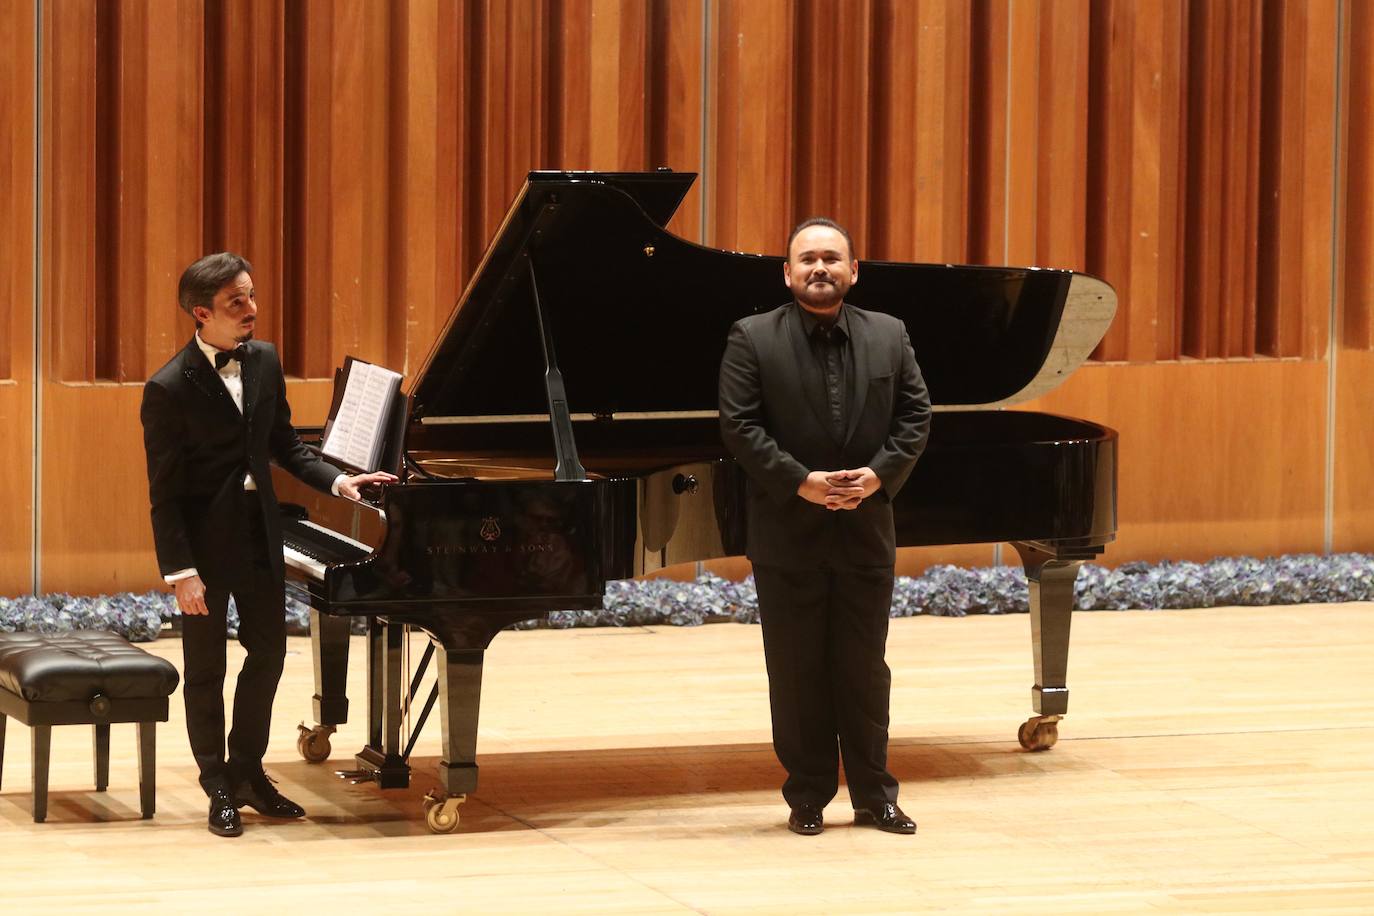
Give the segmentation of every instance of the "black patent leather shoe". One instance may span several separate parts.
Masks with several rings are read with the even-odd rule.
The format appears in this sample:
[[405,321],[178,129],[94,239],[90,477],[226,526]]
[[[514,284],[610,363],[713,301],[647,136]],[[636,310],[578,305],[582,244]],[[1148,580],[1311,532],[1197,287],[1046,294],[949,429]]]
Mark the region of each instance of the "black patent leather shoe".
[[872,825],[885,832],[904,834],[914,834],[917,829],[917,824],[894,803],[888,802],[869,808],[855,810],[855,825]]
[[211,792],[208,821],[208,830],[218,836],[231,837],[242,835],[243,830],[240,817],[233,797],[227,790],[218,789]]
[[824,828],[823,810],[820,806],[808,804],[800,804],[792,809],[788,821],[788,829],[795,833],[802,835],[816,835],[821,833]]
[[263,774],[242,784],[236,789],[235,794],[239,807],[247,806],[268,817],[289,819],[305,817],[306,812],[302,807],[281,794],[267,775]]

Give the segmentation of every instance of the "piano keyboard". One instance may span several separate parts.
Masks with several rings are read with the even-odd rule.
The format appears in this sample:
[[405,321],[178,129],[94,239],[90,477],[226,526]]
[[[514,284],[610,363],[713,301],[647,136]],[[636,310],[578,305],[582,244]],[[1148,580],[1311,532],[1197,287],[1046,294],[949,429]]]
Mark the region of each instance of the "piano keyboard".
[[286,518],[282,520],[284,558],[286,565],[317,581],[323,581],[326,568],[331,565],[359,560],[371,554],[372,547],[307,520]]

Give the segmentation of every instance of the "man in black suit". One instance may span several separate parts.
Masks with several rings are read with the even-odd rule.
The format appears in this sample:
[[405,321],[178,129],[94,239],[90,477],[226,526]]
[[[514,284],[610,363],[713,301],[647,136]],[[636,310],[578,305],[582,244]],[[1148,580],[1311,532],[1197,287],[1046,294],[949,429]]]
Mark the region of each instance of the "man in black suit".
[[[218,252],[198,260],[184,271],[178,286],[179,305],[196,319],[197,333],[145,386],[141,410],[148,470],[153,533],[160,572],[174,589],[183,617],[184,686],[188,731],[202,786],[210,797],[209,830],[225,837],[243,832],[237,808],[246,805],[272,817],[302,818],[305,810],[280,794],[262,770],[274,698],[286,648],[282,535],[269,466],[270,460],[319,490],[357,500],[359,486],[396,479],[388,473],[348,476],[305,449],[292,427],[281,365],[273,345],[253,340],[257,310],[251,265],[239,255]],[[247,654],[235,691],[232,728],[226,746],[223,683],[226,670],[226,610],[232,593],[240,619],[238,637]]]
[[788,775],[782,792],[791,809],[789,829],[809,836],[823,831],[823,809],[837,791],[841,755],[856,823],[871,823],[888,832],[914,833],[917,825],[897,807],[898,782],[886,769],[891,675],[884,658],[894,574],[895,536],[891,503],[924,449],[930,422],[930,402],[902,321],[845,304],[844,295],[859,276],[849,233],[832,221],[818,218],[800,224],[789,240],[784,276],[795,302],[739,321],[731,329],[720,371],[719,412],[723,441],[748,475],[747,554],[754,566],[769,683],[775,750]]

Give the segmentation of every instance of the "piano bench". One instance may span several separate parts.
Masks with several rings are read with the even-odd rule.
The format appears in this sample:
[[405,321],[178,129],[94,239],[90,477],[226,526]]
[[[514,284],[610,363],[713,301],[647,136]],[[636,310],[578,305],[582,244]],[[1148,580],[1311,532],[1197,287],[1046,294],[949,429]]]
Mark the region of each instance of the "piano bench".
[[174,665],[134,646],[118,635],[102,631],[74,631],[65,633],[0,633],[0,778],[2,774],[6,719],[11,716],[32,729],[32,810],[35,823],[45,821],[52,725],[93,725],[96,791],[105,791],[108,783],[110,724],[137,722],[141,817],[152,818],[155,808],[155,722],[168,721],[168,698],[180,680]]

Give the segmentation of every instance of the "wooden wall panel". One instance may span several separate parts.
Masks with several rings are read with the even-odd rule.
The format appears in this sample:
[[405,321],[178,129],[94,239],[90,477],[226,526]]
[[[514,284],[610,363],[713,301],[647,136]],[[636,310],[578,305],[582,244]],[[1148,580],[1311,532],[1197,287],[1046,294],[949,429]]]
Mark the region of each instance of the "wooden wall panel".
[[[704,113],[705,50],[707,45],[704,23],[706,0],[659,0],[651,5],[647,95],[649,115],[647,168],[667,167],[677,171],[701,173],[706,165],[702,157],[703,135],[706,127]],[[689,240],[702,241],[702,187],[712,179],[708,174],[700,179],[689,192],[669,226],[674,233]]]
[[1007,155],[1009,141],[1005,123],[1011,86],[1008,78],[1010,13],[1009,5],[993,0],[972,0],[969,5],[970,20],[969,139],[968,262],[984,264],[1005,263],[1007,213]]
[[[583,67],[575,58],[564,63],[564,74],[586,73],[589,98],[586,118],[581,122],[591,128],[585,155],[570,159],[585,161],[590,169],[620,169],[631,163],[645,163],[647,154],[646,87],[649,28],[648,7],[643,4],[621,4],[613,0],[583,0],[569,7],[584,6],[576,14],[590,17],[590,41]],[[571,117],[560,118],[563,136],[572,134],[576,125],[576,106],[569,106],[563,110]]]
[[1095,355],[1106,360],[1142,362],[1174,358],[1181,352],[1175,303],[1181,302],[1180,248],[1181,168],[1179,140],[1183,133],[1182,59],[1185,34],[1184,4],[1179,0],[1107,0],[1094,8],[1090,96],[1090,144],[1095,151],[1088,164],[1089,197],[1094,201],[1087,214],[1087,268],[1096,275],[1110,278],[1119,295],[1119,315]]
[[1345,346],[1365,350],[1374,349],[1374,5],[1359,2],[1346,4],[1345,32],[1348,36],[1348,51],[1345,55],[1345,109],[1347,116],[1343,160],[1347,192],[1341,199],[1344,205],[1341,270],[1339,274],[1343,321],[1341,339]]
[[9,36],[6,52],[0,59],[0,193],[6,202],[0,212],[0,353],[0,461],[7,470],[6,506],[0,514],[0,596],[26,594],[32,589],[33,527],[33,350],[34,240],[35,186],[35,21],[33,8],[23,4],[1,4],[0,9],[0,33]]
[[[987,216],[987,209],[969,211],[971,139],[971,10],[967,3],[926,0],[918,4],[872,3],[869,27],[862,37],[872,46],[872,69],[864,83],[841,88],[841,98],[850,98],[862,91],[872,96],[868,143],[852,150],[846,145],[841,159],[816,155],[822,150],[807,151],[812,170],[825,170],[832,158],[834,185],[823,199],[800,201],[796,210],[831,212],[857,225],[856,243],[865,258],[915,261],[970,261],[969,224]],[[840,201],[858,192],[867,196],[868,207],[854,220],[845,213]],[[853,133],[863,134],[862,129],[830,132],[847,145]]]
[[1246,268],[1254,263],[1256,233],[1259,136],[1258,3],[1191,4],[1188,23],[1187,176],[1188,218],[1180,225],[1184,241],[1183,335],[1182,354],[1190,356],[1248,357],[1255,354],[1254,288]]
[[146,474],[138,412],[142,394],[140,384],[46,384],[43,397],[44,420],[40,448],[44,456],[42,500],[41,557],[41,587],[44,592],[64,591],[80,594],[98,594],[129,590],[140,591],[160,585],[149,519]]
[[1352,349],[1341,352],[1337,365],[1338,381],[1336,392],[1335,507],[1333,523],[1333,551],[1374,552],[1374,424],[1371,420],[1374,411],[1374,351]]
[[1259,235],[1258,351],[1266,355],[1300,355],[1311,359],[1324,353],[1328,336],[1331,253],[1333,238],[1332,190],[1335,129],[1335,0],[1284,0],[1266,5],[1264,52],[1270,66],[1266,67],[1261,116],[1268,134],[1262,141],[1260,222],[1272,230]]
[[[32,310],[34,253],[35,161],[35,27],[32,9],[19,3],[0,6],[0,30],[14,41],[9,52],[0,57],[0,191],[7,204],[0,212],[0,285],[0,382],[31,381],[32,345]],[[0,429],[19,429],[18,424],[2,424]]]
[[254,284],[262,309],[259,319],[260,335],[273,341],[282,339],[285,264],[284,237],[285,62],[286,56],[284,5],[256,3],[249,0],[206,0],[204,39],[204,157],[203,252],[229,250],[247,257],[254,267]]
[[43,5],[43,87],[41,123],[43,154],[43,286],[45,298],[45,338],[49,374],[58,379],[79,381],[95,379],[95,279],[93,275],[95,246],[95,158],[96,4],[91,0],[75,0],[69,3]]
[[[399,97],[394,102],[400,122],[395,133],[403,143],[394,154],[396,195],[391,204],[392,215],[391,254],[393,285],[386,311],[392,322],[387,335],[390,345],[385,363],[409,374],[423,359],[443,317],[437,312],[441,300],[455,298],[454,282],[444,286],[440,276],[456,277],[456,168],[453,162],[441,167],[440,151],[453,158],[457,132],[440,131],[439,94],[443,76],[440,63],[440,44],[455,48],[454,37],[441,26],[441,6],[434,0],[415,0],[395,7],[399,20],[393,31],[393,59],[391,79]],[[446,255],[443,270],[438,263],[443,251]]]
[[[810,216],[830,216],[850,228],[859,251],[870,251],[868,233],[870,206],[865,180],[872,147],[872,124],[883,119],[864,119],[847,130],[841,129],[850,99],[877,102],[878,90],[868,63],[874,43],[873,4],[867,0],[842,3],[837,0],[797,0],[792,9],[793,44],[791,50],[793,104],[790,114],[792,164],[786,228]],[[780,130],[783,125],[775,117],[757,126],[772,133]],[[784,239],[779,237],[761,250],[781,252]],[[920,133],[919,120],[908,123],[908,130]],[[742,93],[749,82],[734,88]]]
[[718,248],[756,252],[778,252],[794,222],[790,194],[793,180],[794,106],[798,104],[826,104],[839,119],[845,111],[843,104],[829,97],[822,101],[795,98],[793,91],[793,8],[786,0],[723,0],[714,7],[711,98],[708,111],[711,122],[711,225],[705,233],[706,243]]
[[1118,485],[1119,537],[1103,557],[1110,566],[1131,560],[1196,559],[1243,554],[1262,556],[1323,550],[1324,508],[1326,365],[1312,360],[1230,362],[1214,361],[1144,366],[1092,365],[1080,369],[1061,388],[1025,408],[1090,419],[1116,429],[1120,437]]
[[[105,317],[96,324],[96,379],[142,381],[189,337],[194,323],[176,304],[176,285],[183,268],[200,255],[201,202],[201,36],[204,26],[200,4],[178,0],[169,3],[104,5],[99,8],[120,42],[98,56],[111,56],[112,86],[102,86],[98,97],[104,104],[97,113],[98,134],[108,138],[114,152],[108,163],[109,187],[98,189],[93,273],[97,281],[96,309]],[[130,302],[147,303],[143,308],[127,308]],[[98,138],[96,156],[102,155]],[[97,80],[107,79],[103,69]]]
[[1086,188],[1088,84],[1090,0],[1050,0],[1041,5],[1039,20],[1038,96],[1036,110],[1038,125],[1037,142],[1022,154],[1034,153],[1037,163],[1034,185],[1020,187],[1012,184],[1012,196],[1034,200],[1034,209],[1025,216],[1033,224],[1034,251],[1027,262],[1054,267],[1085,269],[1086,234],[1084,230],[1087,203]]
[[282,299],[262,306],[281,313],[281,354],[287,374],[299,376],[320,375],[330,366],[333,347],[334,232],[324,230],[334,219],[332,173],[334,104],[331,90],[334,68],[333,19],[328,8],[318,3],[300,3],[287,6],[285,27],[293,49],[286,59],[285,128],[284,149],[293,152],[284,163],[287,191],[284,202],[283,227],[286,247],[292,252],[295,269],[285,279]]

